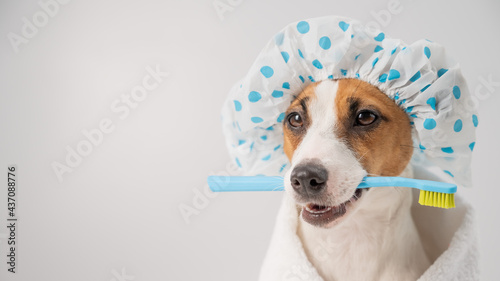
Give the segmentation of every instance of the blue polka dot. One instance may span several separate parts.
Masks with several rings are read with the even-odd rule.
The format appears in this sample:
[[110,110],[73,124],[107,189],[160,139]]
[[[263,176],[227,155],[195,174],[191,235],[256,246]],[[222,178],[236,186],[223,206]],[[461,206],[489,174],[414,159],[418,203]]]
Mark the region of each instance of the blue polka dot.
[[444,147],[440,149],[445,153],[446,153],[450,154],[454,152],[452,148],[450,147]]
[[263,141],[267,140],[267,136],[265,135],[264,135],[260,137]]
[[281,173],[287,165],[288,164],[283,164],[285,165],[282,165],[279,172]]
[[340,69],[340,70],[342,74],[342,75],[346,76],[347,74],[347,70],[343,69]]
[[429,48],[427,47],[425,47],[424,50],[424,52],[427,58],[430,58],[431,54],[431,52]]
[[272,94],[272,97],[277,98],[279,98],[283,96],[283,91],[274,90]]
[[454,86],[453,89],[453,94],[456,99],[459,99],[461,96],[461,91],[459,87],[458,86]]
[[286,89],[290,89],[290,84],[288,82],[284,82],[286,83],[283,83],[282,87]]
[[260,100],[261,99],[261,95],[260,93],[255,91],[251,91],[248,96],[249,101],[252,102],[256,102]]
[[358,58],[361,54],[359,54],[355,56],[354,60],[357,60]]
[[304,57],[300,49],[298,49],[299,56],[302,58],[304,58]]
[[323,68],[323,66],[317,59],[312,62],[312,63],[316,68],[321,69]]
[[275,130],[274,129],[274,128],[275,127],[271,126],[267,128],[266,129],[266,130],[271,131]]
[[326,78],[333,80],[333,78],[334,80],[333,75],[330,75]]
[[374,52],[378,52],[384,49],[380,46],[378,45],[377,45],[374,50]]
[[438,77],[440,77],[445,74],[448,70],[449,69],[440,68],[442,69],[438,70],[437,75],[438,73]]
[[413,110],[414,106],[408,106],[405,111],[408,113],[409,113]]
[[456,132],[460,132],[462,129],[462,121],[463,120],[460,119],[456,120],[456,121],[454,125],[454,131]]
[[331,42],[329,38],[326,36],[320,38],[319,43],[320,47],[324,49],[324,50],[328,50],[331,46]]
[[339,23],[339,27],[345,32],[348,28],[348,27],[351,25],[343,21],[340,21]]
[[472,117],[472,119],[474,127],[477,127],[478,125],[478,119],[477,115],[473,114]]
[[315,82],[314,78],[312,76],[308,76],[308,78],[309,78],[311,82]]
[[250,151],[252,151],[253,150],[254,142],[252,142],[250,146]]
[[379,82],[384,83],[382,82],[386,82],[387,78],[388,75],[384,73],[385,74],[380,75],[379,80]]
[[299,78],[302,82],[303,84],[305,81],[305,79],[300,75],[299,74]]
[[381,42],[382,41],[385,39],[385,34],[383,33],[379,33],[375,38],[374,36],[374,40]]
[[388,80],[391,81],[389,80],[393,80],[399,78],[400,78],[400,75],[399,71],[395,70],[396,69],[391,69],[389,72]]
[[424,121],[423,125],[425,129],[430,130],[434,129],[436,126],[437,125],[435,120],[429,118]]
[[242,166],[238,158],[235,158],[235,161],[239,168],[240,167],[241,169]]
[[475,144],[475,142],[473,142],[469,144],[469,147],[471,151],[473,151]]
[[280,123],[284,120],[285,116],[285,113],[284,112],[280,114],[277,119],[277,122]]
[[454,176],[451,172],[447,170],[443,170],[444,172],[452,177],[454,177]]
[[289,55],[287,52],[281,52],[281,54],[286,64],[288,61],[290,56]]
[[391,52],[391,56],[392,55],[396,52],[397,48],[396,46]]
[[427,85],[419,91],[423,92],[432,85],[430,84]]
[[257,124],[258,123],[264,122],[263,121],[263,119],[259,117],[251,117],[251,120],[252,122]]
[[274,72],[274,71],[271,67],[267,66],[263,66],[260,70],[260,72],[265,76],[263,77],[269,78],[273,76]]
[[421,144],[419,144],[419,148],[422,150],[426,150],[426,148]]
[[374,59],[372,63],[372,69],[374,67],[379,60],[378,56],[377,58]]
[[308,32],[310,28],[309,24],[305,21],[300,21],[297,25],[297,29],[299,33],[304,34]]
[[283,43],[284,35],[283,33],[279,33],[277,34],[276,34],[274,38],[275,40],[276,45],[278,45],[278,46],[282,44]]
[[415,82],[417,80],[421,77],[421,74],[419,70],[418,72],[413,75],[410,79],[411,82]]
[[273,148],[275,149],[272,150],[276,151],[277,150],[282,146],[280,145],[277,146]]
[[355,75],[358,79],[360,77],[359,73],[356,73]]
[[243,144],[247,142],[244,140],[239,140],[238,143],[238,145],[242,145]]
[[242,107],[241,103],[239,101],[235,100],[232,102],[234,102],[235,110],[237,111],[241,111]]
[[262,158],[263,161],[266,161],[270,159],[271,158],[271,154],[269,154]]
[[432,97],[428,99],[426,103],[430,105],[434,111],[435,109],[436,111],[436,98],[434,97]]

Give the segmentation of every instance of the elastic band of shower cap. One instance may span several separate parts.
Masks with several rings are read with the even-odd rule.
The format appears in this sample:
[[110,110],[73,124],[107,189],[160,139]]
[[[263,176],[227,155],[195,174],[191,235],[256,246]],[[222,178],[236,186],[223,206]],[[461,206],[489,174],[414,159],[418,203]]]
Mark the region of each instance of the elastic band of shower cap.
[[290,164],[283,150],[283,133],[282,126],[286,110],[293,99],[310,83],[331,79],[356,78],[376,86],[404,110],[410,118],[415,149],[412,159],[414,165],[433,165],[447,181],[451,181],[460,186],[471,186],[470,160],[475,143],[475,129],[478,124],[475,104],[471,98],[467,85],[458,65],[445,52],[443,46],[428,40],[421,40],[409,45],[388,37],[382,32],[369,29],[357,21],[342,17],[330,16],[296,22],[287,26],[273,37],[260,53],[246,76],[231,89],[222,112],[223,129],[229,153],[245,175],[283,175]]

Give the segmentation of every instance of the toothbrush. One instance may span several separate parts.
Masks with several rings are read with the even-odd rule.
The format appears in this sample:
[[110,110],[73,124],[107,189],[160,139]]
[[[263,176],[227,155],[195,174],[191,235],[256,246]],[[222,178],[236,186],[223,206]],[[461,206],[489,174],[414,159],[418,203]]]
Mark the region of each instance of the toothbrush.
[[[437,207],[446,209],[455,207],[454,194],[458,190],[455,184],[449,183],[425,180],[405,178],[401,177],[364,177],[362,181],[357,188],[365,188],[391,186],[414,188],[420,189],[419,204],[427,206]],[[209,187],[214,192],[252,191],[284,191],[284,178],[279,176],[209,176],[207,180]]]

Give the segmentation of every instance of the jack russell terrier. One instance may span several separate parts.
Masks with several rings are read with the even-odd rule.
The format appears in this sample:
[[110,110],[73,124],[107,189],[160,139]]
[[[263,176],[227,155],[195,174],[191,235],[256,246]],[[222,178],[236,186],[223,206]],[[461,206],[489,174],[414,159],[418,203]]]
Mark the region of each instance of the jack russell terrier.
[[[410,188],[390,187],[367,189],[355,189],[365,176],[392,176],[413,177],[410,162],[413,150],[410,121],[406,113],[392,100],[375,86],[357,79],[325,80],[310,84],[296,97],[287,109],[284,121],[284,150],[292,165],[285,176],[285,190],[294,200],[301,217],[297,231],[309,260],[325,280],[416,280],[430,265],[411,215],[412,193]],[[321,250],[326,245],[320,241],[327,241],[328,251]]]

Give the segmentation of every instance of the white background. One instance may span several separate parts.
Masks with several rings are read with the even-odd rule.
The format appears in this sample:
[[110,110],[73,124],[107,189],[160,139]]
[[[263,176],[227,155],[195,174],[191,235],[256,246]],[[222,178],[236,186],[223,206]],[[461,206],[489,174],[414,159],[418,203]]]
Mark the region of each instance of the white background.
[[[371,1],[230,1],[235,7],[219,17],[211,1],[91,1],[75,0],[59,7],[59,11],[25,43],[19,44],[17,53],[8,38],[10,32],[22,36],[23,16],[33,23],[33,15],[42,10],[37,1],[1,1],[0,9],[0,183],[0,280],[117,280],[124,272],[127,280],[240,280],[256,280],[269,240],[282,193],[222,194],[210,199],[186,222],[178,211],[181,204],[193,207],[194,190],[204,191],[206,176],[226,171],[229,160],[221,131],[219,112],[226,95],[233,83],[244,76],[259,51],[274,34],[288,23],[312,17],[336,14],[355,18],[365,23],[375,21],[387,8],[389,0]],[[499,166],[499,105],[500,1],[401,1],[401,12],[382,22],[382,29],[388,36],[402,39],[408,43],[425,38],[441,43],[461,65],[472,93],[480,92],[478,137],[473,166],[475,189],[458,191],[476,206],[483,280],[496,280],[500,274],[500,246],[498,170]],[[18,166],[18,272],[15,276],[6,271],[6,172],[10,163]],[[105,135],[101,143],[59,182],[51,166],[54,161],[64,164],[68,146],[74,149],[85,139],[81,131],[95,129],[105,117],[113,121],[114,131]],[[156,66],[171,74],[123,120],[109,108],[112,103],[141,83],[147,74],[146,66]],[[490,78],[498,84],[489,89],[480,81]]]

